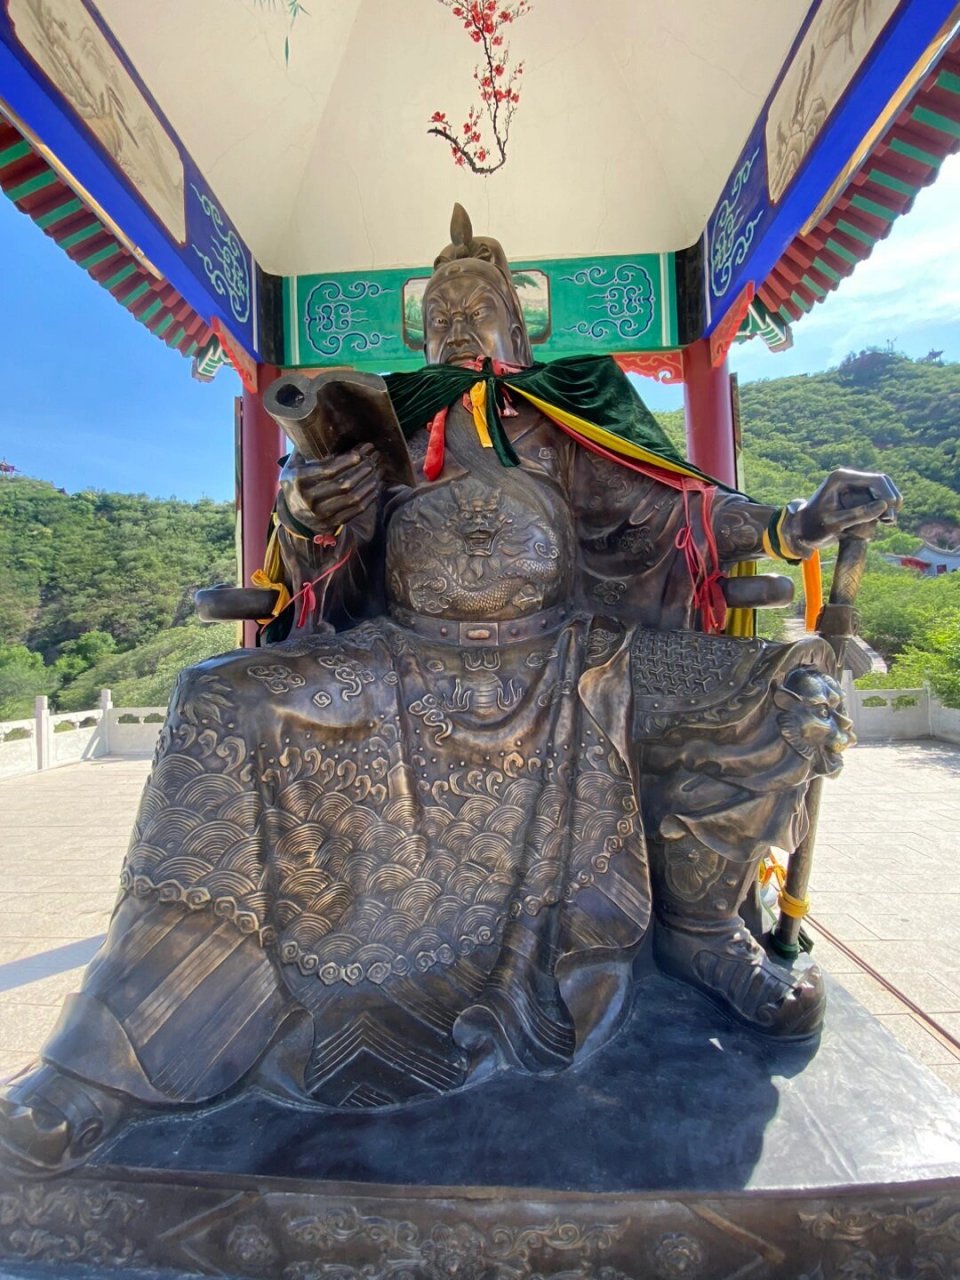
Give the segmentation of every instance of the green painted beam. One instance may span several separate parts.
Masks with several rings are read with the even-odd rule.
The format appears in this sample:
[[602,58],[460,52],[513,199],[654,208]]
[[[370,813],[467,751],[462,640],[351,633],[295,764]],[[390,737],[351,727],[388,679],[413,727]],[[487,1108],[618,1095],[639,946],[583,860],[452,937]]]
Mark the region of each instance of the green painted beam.
[[103,287],[111,291],[118,285],[135,273],[138,269],[135,263],[129,261],[110,277],[102,282]]
[[907,196],[912,197],[916,195],[919,188],[904,182],[878,169],[874,168],[869,171],[867,177],[872,181],[886,188]]
[[83,203],[77,198],[72,198],[45,213],[33,219],[39,227],[44,230],[84,208]]
[[[876,242],[877,237],[873,236],[857,227],[845,219],[840,219],[837,223],[837,229],[843,232],[852,238],[857,240],[869,247],[872,248]],[[859,259],[852,259],[855,261]]]
[[850,202],[852,206],[860,209],[888,223],[895,221],[897,214],[893,211],[859,193],[852,197]]
[[21,141],[13,144],[0,152],[0,169],[20,159],[25,158],[31,154],[31,148],[27,141]]
[[938,168],[942,162],[942,158],[913,145],[899,138],[895,138],[890,143],[891,149],[911,158],[929,167]]
[[953,120],[948,117],[924,107],[918,106],[913,109],[911,114],[914,119],[952,137],[960,138],[960,122]]
[[836,241],[832,237],[826,242],[826,246],[836,255],[855,266],[861,259]]
[[791,299],[798,308],[804,313],[808,313],[811,309],[811,305],[797,293],[793,292],[791,295]]
[[99,233],[103,231],[103,228],[99,221],[94,222],[67,236],[56,241],[62,249],[67,250]]
[[186,335],[183,326],[180,326],[172,335],[166,339],[167,344],[176,348]]
[[839,283],[844,277],[834,269],[827,264],[823,259],[818,256],[813,262],[813,266],[818,270],[836,283]]
[[47,169],[13,188],[9,189],[6,193],[9,198],[14,201],[21,199],[58,182],[57,175],[51,170]]
[[138,318],[143,323],[147,324],[152,317],[156,315],[162,308],[163,304],[161,298],[156,298],[143,312]]
[[941,70],[937,77],[936,85],[949,91],[956,94],[960,94],[960,76],[947,70]]
[[78,265],[88,271],[116,254],[120,251],[120,246],[114,243],[105,247],[86,258],[79,261]]
[[806,273],[802,278],[802,283],[821,300],[827,297],[827,291],[809,276]]
[[141,281],[139,285],[128,295],[121,299],[122,304],[128,308],[132,306],[150,289],[150,285],[148,281]]
[[173,315],[168,313],[163,318],[159,324],[155,327],[151,326],[151,331],[155,336],[160,337],[163,335],[173,322]]

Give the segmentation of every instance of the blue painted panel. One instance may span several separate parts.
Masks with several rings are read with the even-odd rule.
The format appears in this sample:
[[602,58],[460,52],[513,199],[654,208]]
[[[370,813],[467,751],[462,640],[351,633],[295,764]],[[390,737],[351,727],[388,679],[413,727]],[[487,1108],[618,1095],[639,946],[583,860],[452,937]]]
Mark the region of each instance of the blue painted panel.
[[[705,290],[707,301],[706,334],[712,332],[747,282],[762,282],[846,165],[895,92],[947,22],[955,8],[955,0],[904,0],[875,42],[853,80],[840,99],[776,205],[770,201],[765,138],[766,116],[780,84],[775,86],[708,221],[705,237]],[[801,46],[802,32],[794,47]]]
[[20,45],[4,7],[0,7],[0,97],[20,121],[34,133],[198,314],[209,322],[217,316],[253,358],[259,358],[255,289],[256,263],[197,167],[104,24],[88,9],[90,19],[97,25],[151,107],[179,153],[183,164],[186,225],[186,243],[179,243],[75,111]]
[[201,266],[209,288],[220,298],[227,309],[224,318],[230,331],[243,338],[249,350],[254,346],[253,330],[255,301],[254,292],[255,263],[234,226],[222,209],[191,161],[186,167],[187,171],[185,188],[188,246]]

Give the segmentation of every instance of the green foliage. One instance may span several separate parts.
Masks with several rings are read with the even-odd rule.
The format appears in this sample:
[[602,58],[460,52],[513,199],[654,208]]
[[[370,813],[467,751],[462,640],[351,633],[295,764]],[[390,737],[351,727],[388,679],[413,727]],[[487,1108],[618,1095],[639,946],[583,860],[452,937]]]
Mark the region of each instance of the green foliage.
[[[847,358],[839,368],[816,374],[753,382],[740,387],[744,445],[743,458],[745,489],[758,500],[778,504],[811,493],[829,471],[840,466],[882,470],[894,477],[905,498],[901,527],[910,532],[932,519],[960,526],[960,363],[944,364],[924,358],[918,362],[892,351],[866,351]],[[673,438],[682,433],[682,414],[678,412],[660,418]]]
[[[166,703],[174,679],[166,636],[176,635],[172,649],[187,663],[234,646],[233,628],[205,630],[194,624],[193,592],[198,587],[235,579],[234,514],[230,503],[158,501],[139,495],[86,492],[70,495],[42,481],[19,477],[0,481],[0,596],[6,643],[0,649],[0,720],[31,715],[34,696],[46,692],[55,708],[73,710],[94,705],[113,660],[122,679],[141,683],[146,703]],[[129,655],[135,651],[153,655],[156,678],[150,681],[148,668]],[[161,651],[152,651],[151,642],[162,636]]]
[[872,544],[874,549],[883,553],[900,556],[908,556],[913,554],[923,546],[923,539],[896,527],[886,526],[878,526],[877,535]]
[[890,662],[898,657],[910,646],[923,645],[936,627],[955,614],[960,615],[960,573],[948,574],[937,577],[926,576],[885,562],[877,552],[871,551],[868,557],[868,567],[857,603],[862,633],[871,645]]
[[56,675],[47,669],[40,655],[32,652],[21,644],[1,644],[0,649],[0,720],[26,719],[33,714],[35,697],[42,694],[49,694],[56,685]]
[[[960,592],[952,591],[954,605],[941,608],[932,616],[925,617],[894,660],[886,675],[864,677],[857,683],[861,687],[913,688],[928,683],[943,703],[951,707],[960,707]],[[960,578],[960,574],[952,574],[947,578],[927,579],[933,587]]]
[[107,655],[116,651],[117,645],[113,636],[108,632],[93,630],[73,640],[66,641],[60,648],[60,654],[53,666],[61,684],[75,679]]
[[237,627],[231,623],[204,625],[196,621],[161,632],[148,641],[126,652],[106,654],[92,666],[60,689],[57,703],[61,710],[80,710],[96,705],[101,687],[110,688],[114,706],[154,706],[167,704],[177,676],[184,667],[236,647],[238,642]]
[[163,628],[180,624],[193,615],[193,589],[235,577],[234,518],[230,503],[161,501],[138,495],[86,492],[70,495],[44,482],[27,478],[0,480],[0,561],[7,570],[0,581],[0,607],[8,641],[23,643],[52,663],[63,651],[63,646],[93,630],[109,634],[121,651],[143,642]]

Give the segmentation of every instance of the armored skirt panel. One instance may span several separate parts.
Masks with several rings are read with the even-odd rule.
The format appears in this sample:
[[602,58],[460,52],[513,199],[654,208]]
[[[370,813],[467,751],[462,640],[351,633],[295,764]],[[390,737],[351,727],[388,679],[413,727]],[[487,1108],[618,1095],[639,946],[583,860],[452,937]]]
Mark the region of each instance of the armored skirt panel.
[[577,693],[590,651],[591,618],[549,610],[498,629],[450,627],[447,639],[383,618],[344,632],[211,659],[181,676],[147,786],[122,876],[124,892],[108,938],[43,1056],[77,1073],[109,1041],[111,1067],[90,1076],[148,1101],[192,1102],[216,1095],[248,1073],[274,1041],[270,1068],[285,1088],[334,1106],[377,1106],[454,1088],[491,1066],[507,1062],[533,1072],[557,1070],[615,1026],[632,956],[650,919],[648,873],[637,795],[625,762]]

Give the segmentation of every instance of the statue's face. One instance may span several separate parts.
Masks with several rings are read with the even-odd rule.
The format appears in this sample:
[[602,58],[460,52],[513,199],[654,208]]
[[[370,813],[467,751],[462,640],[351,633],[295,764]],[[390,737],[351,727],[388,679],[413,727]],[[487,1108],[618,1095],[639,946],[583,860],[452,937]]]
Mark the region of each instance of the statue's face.
[[488,280],[467,270],[448,274],[430,285],[424,297],[424,331],[427,362],[433,364],[458,364],[489,357],[508,363],[518,363],[517,338],[521,332],[504,297]]

